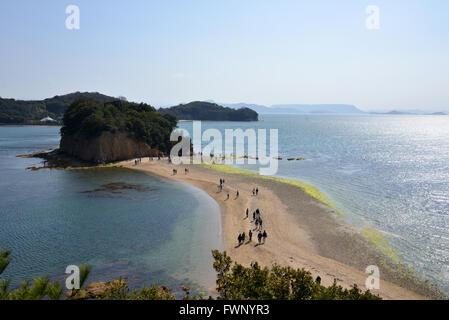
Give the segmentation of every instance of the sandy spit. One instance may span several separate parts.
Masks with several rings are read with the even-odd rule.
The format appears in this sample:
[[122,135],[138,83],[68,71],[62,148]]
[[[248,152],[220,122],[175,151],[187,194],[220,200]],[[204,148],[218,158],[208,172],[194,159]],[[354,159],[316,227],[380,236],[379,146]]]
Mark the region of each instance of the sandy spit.
[[[219,172],[200,165],[177,166],[168,163],[167,159],[150,161],[146,158],[136,166],[133,160],[120,163],[122,166],[167,178],[186,182],[203,190],[219,203],[222,213],[224,244],[226,250],[233,260],[245,265],[256,261],[262,265],[270,266],[276,264],[298,268],[305,268],[315,276],[321,275],[323,285],[331,285],[335,278],[342,287],[348,287],[356,283],[360,288],[365,289],[365,282],[368,276],[365,272],[366,266],[377,265],[380,269],[380,290],[371,290],[385,299],[424,299],[431,294],[425,285],[414,281],[405,276],[403,270],[399,270],[353,227],[349,225],[331,209],[305,193],[299,188],[285,183],[248,176]],[[257,247],[257,232],[253,231],[253,241],[237,247],[237,235],[255,228],[251,213],[258,208],[261,212],[264,230],[269,234],[266,243]],[[222,193],[218,191],[220,177],[226,180]],[[253,196],[252,191],[257,186],[259,190],[258,196]],[[226,192],[230,192],[230,198],[226,201]],[[249,217],[247,220],[245,212],[249,208]],[[177,169],[178,173],[174,176],[173,169]],[[184,168],[190,169],[186,175]],[[239,197],[235,197],[238,189]]]

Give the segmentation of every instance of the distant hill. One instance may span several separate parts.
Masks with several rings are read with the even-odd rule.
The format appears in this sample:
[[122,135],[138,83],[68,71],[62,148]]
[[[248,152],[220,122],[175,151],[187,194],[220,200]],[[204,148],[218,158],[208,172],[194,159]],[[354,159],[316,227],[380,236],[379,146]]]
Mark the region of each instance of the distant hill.
[[387,115],[447,115],[447,113],[443,112],[427,112],[419,110],[400,110],[402,111],[395,110],[391,110],[393,111],[383,112],[370,112],[370,114]]
[[179,120],[201,120],[224,121],[258,121],[258,113],[248,108],[241,108],[237,110],[232,108],[224,107],[214,103],[206,102],[197,101],[168,108],[160,108],[159,111],[174,116]]
[[253,104],[239,103],[234,104],[221,104],[231,108],[237,109],[242,108],[248,108],[253,110],[261,114],[362,114],[365,112],[352,105],[340,104],[315,104],[311,105],[301,104],[287,104],[273,105],[269,107],[261,105]]
[[100,102],[107,102],[119,99],[104,95],[97,92],[76,92],[42,100],[24,100],[6,99],[0,98],[0,123],[7,124],[32,124],[39,123],[40,119],[44,118],[48,116],[60,122],[64,113],[73,102],[79,99],[84,98],[93,99]]

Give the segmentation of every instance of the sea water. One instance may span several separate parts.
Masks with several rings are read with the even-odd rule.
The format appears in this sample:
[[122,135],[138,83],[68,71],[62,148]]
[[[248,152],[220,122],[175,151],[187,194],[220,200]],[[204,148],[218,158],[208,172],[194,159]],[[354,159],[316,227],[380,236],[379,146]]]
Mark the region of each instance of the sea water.
[[190,285],[195,293],[209,293],[215,282],[215,274],[212,267],[213,260],[211,254],[212,249],[223,249],[220,209],[217,203],[204,192],[187,184],[168,180],[132,170],[115,168],[86,170],[27,170],[28,166],[42,166],[41,159],[24,159],[15,156],[59,146],[59,127],[0,127],[0,248],[12,250],[12,261],[1,277],[11,279],[13,287],[22,281],[45,275],[64,283],[66,266],[90,264],[94,267],[88,282],[113,280],[125,277],[131,288],[156,283],[170,287],[178,294],[182,285]]
[[[315,186],[335,203],[336,207],[345,214],[344,219],[363,229],[368,227],[379,230],[392,246],[396,248],[399,259],[423,278],[439,285],[445,292],[449,294],[449,116],[411,115],[360,115],[355,116],[321,115],[260,115],[260,122],[202,122],[203,131],[209,128],[219,129],[224,135],[224,129],[278,129],[279,154],[283,159],[279,163],[278,177],[300,180]],[[258,167],[245,164],[233,166],[256,171]],[[184,122],[179,125],[192,133],[192,123]],[[288,161],[287,158],[306,157],[303,161]],[[210,141],[203,141],[204,146]]]

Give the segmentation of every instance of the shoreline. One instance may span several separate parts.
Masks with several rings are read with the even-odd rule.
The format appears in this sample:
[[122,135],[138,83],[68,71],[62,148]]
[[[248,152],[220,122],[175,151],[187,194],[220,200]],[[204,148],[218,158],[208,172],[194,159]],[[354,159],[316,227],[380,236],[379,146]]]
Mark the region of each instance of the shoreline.
[[[383,236],[381,232],[369,227],[361,229],[344,221],[344,213],[338,210],[331,200],[317,188],[299,181],[272,176],[263,176],[251,171],[218,164],[183,165],[177,166],[169,163],[167,158],[149,160],[145,158],[136,166],[133,159],[92,166],[78,163],[71,157],[63,157],[64,166],[60,166],[61,160],[57,151],[54,157],[42,157],[42,153],[48,154],[47,150],[17,157],[38,157],[49,161],[50,166],[29,169],[82,170],[98,168],[125,168],[165,178],[184,182],[202,190],[212,198],[220,207],[224,248],[234,261],[247,266],[256,261],[261,265],[270,267],[274,264],[296,268],[304,268],[315,276],[320,275],[323,285],[330,286],[336,278],[338,284],[348,289],[355,284],[361,289],[365,289],[365,282],[370,274],[364,273],[367,267],[373,265],[378,266],[380,271],[380,290],[370,290],[385,299],[407,300],[416,299],[444,299],[448,298],[436,285],[419,277],[401,262],[397,257],[394,249]],[[252,212],[257,208],[261,209],[264,226],[268,234],[267,244],[257,248],[253,246],[257,241],[257,232],[253,232],[252,245],[246,244],[237,249],[237,235],[255,228],[252,218]],[[219,178],[226,178],[226,185],[222,193],[217,191]],[[254,198],[250,192],[255,185],[260,189],[260,195]],[[244,219],[246,207],[250,209],[250,219]],[[231,193],[230,200],[224,202],[227,190]],[[240,193],[239,199],[234,199],[237,188]],[[189,168],[189,174],[184,174],[184,168]],[[176,175],[172,175],[175,168],[180,172]]]
[[[336,278],[337,283],[347,288],[355,284],[360,288],[365,288],[365,282],[369,274],[364,272],[367,266],[376,265],[380,270],[380,290],[370,290],[385,299],[411,299],[442,298],[441,292],[412,274],[405,266],[395,263],[395,259],[368,240],[361,230],[357,230],[342,219],[339,212],[331,203],[324,201],[310,192],[301,188],[301,184],[307,186],[299,181],[270,177],[259,176],[257,173],[245,174],[234,168],[226,166],[220,169],[208,167],[210,165],[187,165],[177,166],[168,163],[167,159],[150,161],[146,157],[143,163],[134,166],[134,160],[118,162],[117,165],[171,179],[186,182],[203,190],[219,204],[222,216],[222,228],[224,247],[233,260],[244,265],[249,265],[255,261],[264,266],[280,265],[307,269],[315,277],[320,274],[323,285],[330,286]],[[254,246],[257,242],[257,232],[253,232],[253,242],[237,247],[237,235],[255,228],[252,218],[252,212],[258,207],[261,211],[265,230],[269,233],[265,245]],[[226,181],[222,192],[217,192],[218,180],[223,177]],[[251,188],[259,187],[259,195],[253,197]],[[249,207],[250,217],[245,219],[245,209]],[[178,175],[173,175],[173,168],[178,169]],[[320,192],[317,188],[310,186],[313,192]],[[189,168],[190,173],[184,174],[184,168]],[[226,200],[226,192],[230,192],[230,199]],[[236,190],[239,190],[240,196],[236,199]]]

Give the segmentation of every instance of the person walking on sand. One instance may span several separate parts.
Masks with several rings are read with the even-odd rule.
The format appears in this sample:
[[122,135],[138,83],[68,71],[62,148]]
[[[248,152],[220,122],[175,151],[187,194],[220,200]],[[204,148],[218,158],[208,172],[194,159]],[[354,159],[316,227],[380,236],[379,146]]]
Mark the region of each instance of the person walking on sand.
[[253,241],[252,240],[252,234],[253,234],[250,228],[249,233],[249,242]]
[[262,235],[263,239],[263,240],[264,245],[267,237],[267,234],[265,230],[264,231]]
[[256,231],[258,229],[258,225],[259,221],[257,218],[255,221]]
[[262,228],[263,222],[261,218],[259,220],[259,226],[262,231]]
[[258,187],[256,187],[256,197],[258,194]]
[[242,237],[242,243],[244,243],[246,236],[245,232],[243,232]]
[[239,191],[237,189],[236,196],[236,200],[239,196]]
[[257,238],[258,236],[258,244],[260,245],[261,244],[261,240],[263,236],[261,232],[259,231]]
[[247,207],[246,212],[246,218],[248,218],[249,210]]
[[227,199],[225,200],[229,200],[230,195],[228,191],[227,193]]

